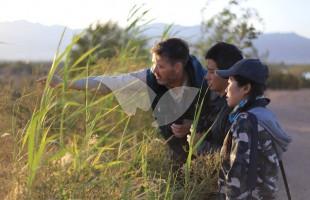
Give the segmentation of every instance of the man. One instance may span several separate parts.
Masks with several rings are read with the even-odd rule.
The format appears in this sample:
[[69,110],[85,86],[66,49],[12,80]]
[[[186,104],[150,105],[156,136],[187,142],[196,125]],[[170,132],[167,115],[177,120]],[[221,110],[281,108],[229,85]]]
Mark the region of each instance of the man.
[[[227,69],[235,63],[243,58],[242,53],[236,46],[223,42],[219,42],[210,48],[207,52],[205,56],[207,67],[208,72],[205,77],[208,83],[209,89],[212,91],[210,97],[212,99],[207,99],[204,103],[202,108],[201,115],[197,128],[198,137],[202,137],[205,132],[206,134],[204,140],[198,152],[201,153],[216,151],[220,149],[223,143],[225,137],[231,125],[228,119],[228,115],[231,111],[226,102],[226,94],[225,90],[228,85],[227,79],[222,78],[216,74],[215,70],[220,70]],[[208,131],[209,127],[211,129]]]
[[[204,76],[206,72],[197,59],[189,54],[189,48],[185,41],[178,38],[170,38],[155,45],[151,50],[153,66],[150,68],[127,74],[116,76],[104,76],[90,77],[69,83],[69,88],[79,90],[87,89],[100,91],[104,95],[129,85],[135,85],[131,87],[132,91],[138,90],[137,85],[131,84],[137,80],[147,86],[148,95],[151,103],[151,107],[156,115],[160,133],[166,140],[173,152],[173,157],[182,164],[186,160],[187,154],[183,147],[187,145],[186,136],[189,132],[195,109],[195,105],[197,97],[197,93],[193,93],[194,89],[199,90],[204,81]],[[58,85],[63,81],[58,77],[54,76],[50,84],[53,88]],[[185,101],[183,100],[189,97],[193,99]],[[184,102],[190,104],[184,107]],[[44,78],[38,81],[45,82]],[[142,85],[138,84],[139,88]]]

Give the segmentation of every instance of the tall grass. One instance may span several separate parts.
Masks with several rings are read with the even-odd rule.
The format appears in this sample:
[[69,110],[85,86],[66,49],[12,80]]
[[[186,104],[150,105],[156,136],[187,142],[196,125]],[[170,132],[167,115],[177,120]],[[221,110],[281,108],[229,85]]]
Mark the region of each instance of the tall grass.
[[[36,199],[202,199],[215,188],[218,160],[215,154],[203,157],[199,157],[192,161],[191,157],[195,152],[196,146],[191,138],[190,143],[189,157],[184,168],[176,170],[174,162],[168,155],[170,151],[164,141],[158,137],[158,133],[151,125],[153,118],[150,112],[137,111],[136,116],[128,116],[121,108],[113,95],[100,96],[97,91],[90,93],[87,89],[80,92],[68,90],[69,81],[91,75],[132,71],[147,66],[147,62],[136,53],[135,49],[140,47],[130,40],[119,52],[114,58],[101,60],[97,64],[81,66],[79,65],[91,58],[97,47],[92,48],[75,61],[71,62],[70,55],[75,43],[80,39],[77,35],[62,53],[57,52],[50,69],[45,87],[41,93],[29,94],[30,98],[41,94],[39,103],[34,102],[34,110],[22,133],[17,140],[21,140],[21,145],[16,162],[21,163],[17,167],[22,170],[17,175],[20,190],[17,195],[10,197],[21,199],[25,198]],[[62,76],[64,80],[63,84],[57,88],[49,88],[49,83],[56,72]],[[139,13],[139,9],[135,7],[132,11],[133,20],[129,25],[131,29],[135,27],[138,19],[134,13]],[[194,119],[194,130],[198,119]],[[147,12],[142,12],[143,16]]]

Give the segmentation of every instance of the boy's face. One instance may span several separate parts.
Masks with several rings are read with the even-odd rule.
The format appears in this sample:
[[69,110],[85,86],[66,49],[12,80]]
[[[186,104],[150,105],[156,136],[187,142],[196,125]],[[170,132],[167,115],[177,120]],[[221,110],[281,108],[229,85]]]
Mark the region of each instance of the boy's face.
[[207,73],[204,78],[208,81],[208,86],[209,84],[210,89],[222,95],[225,94],[225,89],[227,88],[228,82],[226,79],[224,79],[217,75],[215,71],[218,70],[218,66],[217,65],[213,59],[206,59],[208,72]]
[[241,100],[245,99],[248,95],[251,88],[250,84],[248,84],[244,86],[239,86],[237,81],[236,80],[233,76],[230,76],[228,82],[228,86],[226,90],[227,94],[227,103],[229,107],[234,107],[239,104]]

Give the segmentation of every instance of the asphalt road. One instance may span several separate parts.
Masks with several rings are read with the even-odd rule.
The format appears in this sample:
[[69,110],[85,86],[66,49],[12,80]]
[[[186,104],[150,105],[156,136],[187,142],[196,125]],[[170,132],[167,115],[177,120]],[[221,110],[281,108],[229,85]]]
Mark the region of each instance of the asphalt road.
[[[310,90],[300,90],[298,91],[271,91],[267,92],[267,96],[271,98],[270,108],[274,111],[283,127],[292,137],[293,140],[283,158],[284,165],[291,192],[292,200],[310,200],[310,126]],[[281,175],[279,173],[279,190],[277,199],[282,200],[288,199],[287,198]]]

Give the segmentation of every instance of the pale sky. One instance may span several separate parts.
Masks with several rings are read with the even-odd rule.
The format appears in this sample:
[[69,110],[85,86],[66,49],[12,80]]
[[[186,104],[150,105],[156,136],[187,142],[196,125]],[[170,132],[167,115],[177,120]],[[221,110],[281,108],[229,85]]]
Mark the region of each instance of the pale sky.
[[[134,4],[138,3],[138,5],[145,4],[144,8],[151,9],[147,16],[156,20],[154,22],[172,23],[186,26],[195,25],[199,25],[202,18],[201,10],[206,4],[207,0],[189,0],[185,1],[179,0],[47,0],[1,0],[0,13],[0,22],[20,20],[25,20],[46,25],[63,25],[72,28],[85,28],[91,23],[99,20],[104,21],[111,20],[119,22],[122,25],[126,24],[126,18],[130,9]],[[294,32],[303,36],[310,38],[310,0],[249,0],[241,4],[247,7],[251,7],[256,9],[264,21],[264,27],[262,27],[262,32]],[[229,0],[212,0],[206,11],[207,16],[211,15],[219,11],[225,4]]]

